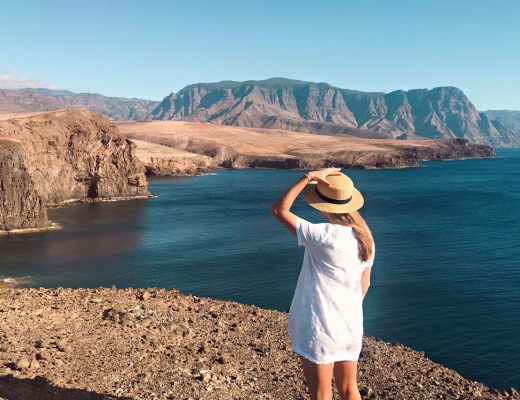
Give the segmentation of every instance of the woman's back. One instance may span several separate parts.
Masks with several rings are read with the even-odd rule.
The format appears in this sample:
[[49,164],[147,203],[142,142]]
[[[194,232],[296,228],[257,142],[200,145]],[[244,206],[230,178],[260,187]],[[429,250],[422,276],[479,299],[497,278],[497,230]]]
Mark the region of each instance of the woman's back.
[[304,267],[307,263],[318,274],[339,284],[350,285],[359,283],[359,278],[363,269],[372,265],[373,258],[369,261],[363,262],[359,253],[359,249],[358,240],[354,231],[351,227],[339,224],[327,223],[323,223],[313,224],[299,217],[296,226],[298,245],[306,247],[304,258]]
[[289,329],[293,343],[293,349],[316,363],[327,363],[337,359],[356,359],[359,353],[363,331],[362,294],[360,279],[364,269],[372,266],[373,259],[366,261],[362,261],[356,236],[351,227],[338,224],[327,223],[313,224],[299,217],[296,223],[298,244],[305,247],[304,259],[289,313]]
[[[301,356],[302,366],[312,398],[332,398],[331,384],[333,372],[342,398],[361,399],[356,382],[357,361],[362,347],[363,325],[362,302],[370,284],[370,274],[375,252],[371,231],[358,210],[364,205],[364,198],[349,177],[341,173],[339,168],[327,168],[307,173],[282,194],[269,209],[272,215],[298,239],[298,244],[305,247],[304,259],[289,313],[288,326],[292,349]],[[298,195],[302,192],[307,203],[322,214],[330,223],[313,224],[292,213],[291,208]]]

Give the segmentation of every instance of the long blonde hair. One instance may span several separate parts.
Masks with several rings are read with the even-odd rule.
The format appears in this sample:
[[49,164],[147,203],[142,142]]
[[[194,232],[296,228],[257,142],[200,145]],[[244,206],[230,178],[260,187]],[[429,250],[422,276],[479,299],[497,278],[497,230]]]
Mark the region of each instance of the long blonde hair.
[[358,211],[354,211],[349,213],[327,213],[330,217],[331,220],[339,224],[351,227],[354,231],[358,240],[359,253],[363,261],[367,261],[373,257],[374,253],[374,243],[372,233],[364,219]]

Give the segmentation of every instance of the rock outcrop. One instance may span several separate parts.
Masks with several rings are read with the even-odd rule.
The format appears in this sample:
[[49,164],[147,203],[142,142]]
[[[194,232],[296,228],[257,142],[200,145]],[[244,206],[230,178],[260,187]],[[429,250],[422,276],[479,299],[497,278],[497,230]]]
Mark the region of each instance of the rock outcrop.
[[400,90],[389,93],[370,93],[337,88],[325,83],[305,82],[279,78],[260,81],[202,83],[189,86],[164,98],[160,105],[152,112],[152,118],[162,120],[186,120],[247,127],[284,129],[310,133],[341,134],[370,138],[396,138],[401,139],[434,138],[465,138],[474,143],[509,147],[515,144],[520,146],[520,136],[511,131],[498,129],[484,114],[479,112],[460,89],[453,87],[440,87],[432,89]]
[[35,89],[28,89],[14,90],[0,89],[0,113],[19,113],[49,111],[62,109],[83,108],[105,116],[113,120],[123,121],[134,120],[145,120],[149,118],[152,110],[160,103],[156,101],[134,98],[109,97],[94,93],[75,93],[65,90]]
[[421,165],[421,160],[459,159],[477,157],[495,157],[495,150],[489,146],[470,143],[467,139],[418,140],[368,139],[344,135],[317,135],[284,130],[245,128],[204,123],[171,121],[155,121],[118,124],[120,130],[137,144],[137,154],[146,165],[149,174],[168,175],[186,175],[221,168],[269,168],[292,169],[314,169],[332,165],[345,168],[391,168],[414,167]]
[[213,170],[217,164],[213,158],[209,156],[183,150],[174,147],[141,140],[134,139],[132,140],[137,146],[136,155],[145,165],[147,175],[162,176],[189,176],[196,175]]
[[36,190],[31,177],[27,171],[22,155],[23,151],[19,143],[0,139],[0,231],[4,230],[8,231],[16,229],[34,229],[49,226],[46,210],[42,199]]
[[[99,289],[0,289],[0,399],[78,400],[83,399],[262,399],[266,400],[309,399],[308,393],[298,357],[290,348],[290,340],[287,333],[287,313],[237,303],[181,294],[175,289]],[[505,391],[490,389],[481,383],[465,379],[456,372],[431,361],[422,353],[396,343],[391,343],[365,336],[359,364],[359,385],[363,399],[395,400],[454,399],[501,399],[520,400],[518,392],[512,388]],[[333,400],[340,399],[335,388]]]
[[85,110],[69,110],[38,114],[0,121],[0,158],[2,185],[0,192],[0,204],[3,205],[0,230],[34,227],[43,227],[46,223],[45,212],[42,208],[42,203],[48,206],[80,200],[94,200],[145,197],[149,195],[143,166],[134,154],[135,145],[127,139],[105,118]]

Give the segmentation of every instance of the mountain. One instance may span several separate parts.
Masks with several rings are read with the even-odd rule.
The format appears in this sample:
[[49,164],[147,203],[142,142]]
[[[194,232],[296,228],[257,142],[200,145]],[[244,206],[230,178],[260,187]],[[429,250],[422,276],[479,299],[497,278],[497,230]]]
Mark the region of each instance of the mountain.
[[516,137],[520,137],[520,111],[512,110],[488,110],[483,112],[494,125],[500,130],[509,132],[509,135]]
[[364,92],[338,88],[325,83],[318,83],[278,78],[259,81],[227,81],[189,85],[178,92],[165,97],[158,107],[152,112],[151,118],[161,120],[183,120],[208,122],[225,125],[262,128],[275,128],[322,134],[347,134],[360,137],[410,139],[465,138],[475,143],[503,147],[520,146],[520,136],[488,119],[485,114],[480,113],[460,89],[453,87],[440,87],[432,89],[397,90],[389,93],[375,92]]
[[42,111],[49,111],[62,109],[83,108],[106,116],[113,120],[123,121],[134,120],[145,120],[149,118],[152,110],[158,106],[160,102],[134,98],[109,97],[98,94],[86,93],[74,93],[67,90],[35,89],[28,89],[14,90],[0,89],[0,113],[18,113]]
[[258,81],[227,81],[193,84],[165,97],[161,102],[135,98],[111,97],[90,93],[75,93],[67,90],[33,89],[9,90],[0,88],[0,113],[17,113],[54,110],[72,108],[84,108],[118,121],[169,120],[181,120],[207,122],[216,124],[258,128],[273,128],[319,134],[344,134],[366,138],[421,139],[464,138],[478,144],[485,144],[497,147],[520,147],[520,111],[490,111],[479,112],[463,92],[455,87],[441,87],[430,89],[397,90],[389,93],[377,92],[365,92],[339,88],[326,84],[279,78]]

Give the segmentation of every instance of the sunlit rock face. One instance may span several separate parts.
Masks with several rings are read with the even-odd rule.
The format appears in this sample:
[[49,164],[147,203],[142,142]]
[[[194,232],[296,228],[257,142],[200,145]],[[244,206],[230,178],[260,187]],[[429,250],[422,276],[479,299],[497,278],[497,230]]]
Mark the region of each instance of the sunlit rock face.
[[124,137],[113,124],[103,117],[85,110],[68,110],[20,117],[0,121],[0,156],[1,174],[0,203],[3,207],[0,230],[41,227],[48,223],[43,205],[58,204],[75,200],[88,200],[113,199],[148,196],[147,184],[143,165],[134,155],[135,145]]
[[151,114],[152,119],[167,120],[187,120],[248,127],[286,129],[310,133],[343,134],[372,138],[418,139],[423,138],[465,138],[474,143],[491,145],[495,147],[520,145],[520,135],[502,127],[490,120],[484,113],[480,113],[460,89],[453,87],[440,87],[432,89],[399,90],[389,93],[370,93],[337,88],[324,83],[316,83],[277,78],[259,81],[203,83],[191,85],[164,98],[160,105]]

